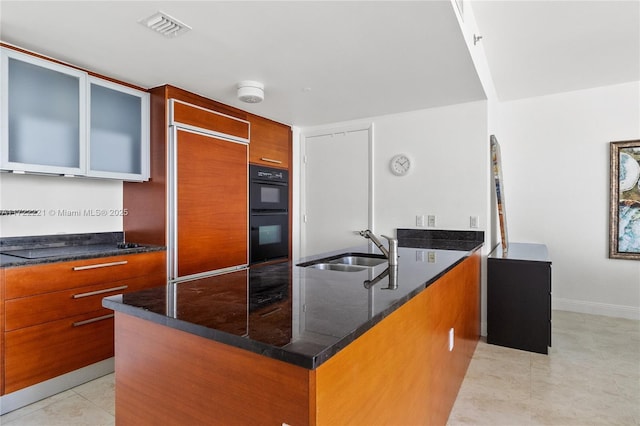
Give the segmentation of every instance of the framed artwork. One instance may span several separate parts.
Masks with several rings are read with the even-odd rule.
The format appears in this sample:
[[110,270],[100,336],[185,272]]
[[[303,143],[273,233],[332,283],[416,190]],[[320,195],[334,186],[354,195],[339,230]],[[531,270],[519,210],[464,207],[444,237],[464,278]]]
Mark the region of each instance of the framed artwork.
[[639,185],[640,175],[640,140],[610,142],[610,235],[609,258],[640,260],[640,189]]
[[495,185],[498,215],[500,230],[503,255],[508,252],[508,238],[507,227],[506,208],[504,196],[504,186],[502,174],[502,168],[500,152],[500,147],[496,137],[491,134],[490,140],[492,167]]

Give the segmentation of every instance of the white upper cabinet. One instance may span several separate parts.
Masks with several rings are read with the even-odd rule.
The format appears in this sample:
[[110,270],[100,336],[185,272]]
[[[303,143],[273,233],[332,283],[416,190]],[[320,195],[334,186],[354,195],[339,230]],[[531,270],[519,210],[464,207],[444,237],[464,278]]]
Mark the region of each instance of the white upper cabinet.
[[120,178],[126,180],[148,180],[149,176],[149,94],[93,77],[89,77],[89,121],[89,140],[88,175],[95,177]]
[[35,58],[31,56],[3,49],[2,54],[2,116],[1,167],[5,170],[79,175],[85,170],[86,109],[86,74],[78,70]]
[[0,119],[2,126],[0,145],[0,168],[6,171],[70,175],[138,181],[147,180],[149,176],[149,98],[148,93],[89,76],[86,72],[2,47],[1,64],[1,104]]

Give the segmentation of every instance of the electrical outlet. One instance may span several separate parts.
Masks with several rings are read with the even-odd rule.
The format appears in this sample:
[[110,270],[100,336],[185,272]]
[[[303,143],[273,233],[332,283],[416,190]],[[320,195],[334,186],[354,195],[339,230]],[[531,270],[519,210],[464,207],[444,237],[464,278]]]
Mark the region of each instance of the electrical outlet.
[[451,328],[449,331],[449,350],[450,352],[453,351],[454,345],[454,328]]
[[423,215],[417,215],[416,218],[416,226],[419,227],[424,227],[425,225],[425,216]]
[[426,261],[429,263],[436,263],[436,253],[433,251],[429,251],[427,257],[428,260]]
[[428,215],[428,221],[427,226],[430,227],[435,227],[436,225],[436,216],[434,215]]
[[477,216],[470,216],[470,228],[475,229],[477,229],[479,225],[479,217]]
[[417,250],[416,253],[416,261],[419,262],[424,262],[426,261],[425,256],[425,251],[421,250]]

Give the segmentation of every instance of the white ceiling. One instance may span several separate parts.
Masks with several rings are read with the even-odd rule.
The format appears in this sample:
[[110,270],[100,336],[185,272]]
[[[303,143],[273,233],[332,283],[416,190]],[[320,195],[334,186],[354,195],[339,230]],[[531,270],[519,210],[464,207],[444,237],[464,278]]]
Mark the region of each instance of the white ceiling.
[[[308,126],[473,101],[485,98],[449,0],[413,1],[255,1],[109,1],[0,1],[0,37],[3,41],[68,62],[108,76],[148,88],[168,83],[285,123]],[[472,1],[472,7],[482,34],[482,41],[500,98],[507,100],[640,79],[639,1],[614,2],[572,1]],[[172,40],[151,32],[137,22],[161,10],[193,27],[192,31]],[[236,82],[249,79],[265,83],[265,101],[252,106],[236,100]]]
[[[282,122],[305,126],[483,99],[484,93],[475,74],[451,5],[448,1],[406,2],[258,2],[174,1],[104,2],[82,1],[61,2],[1,1],[1,36],[4,41],[54,57],[106,75],[148,88],[168,83]],[[137,23],[159,9],[191,26],[192,30],[174,39],[168,39]],[[256,105],[243,104],[236,99],[236,83],[249,79],[265,83],[265,101]]]
[[603,86],[640,80],[640,0],[614,1],[560,1],[556,0],[516,1],[474,1],[471,5],[479,30],[492,77],[500,100],[510,100]]

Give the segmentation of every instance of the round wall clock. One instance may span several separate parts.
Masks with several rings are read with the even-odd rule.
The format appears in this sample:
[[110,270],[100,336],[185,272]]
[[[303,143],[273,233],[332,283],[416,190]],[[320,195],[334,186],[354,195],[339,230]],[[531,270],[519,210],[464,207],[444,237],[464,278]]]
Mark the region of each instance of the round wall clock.
[[411,165],[410,160],[407,155],[403,154],[398,154],[393,157],[390,162],[390,169],[392,173],[398,176],[402,176],[408,173]]

